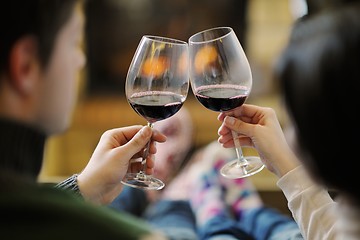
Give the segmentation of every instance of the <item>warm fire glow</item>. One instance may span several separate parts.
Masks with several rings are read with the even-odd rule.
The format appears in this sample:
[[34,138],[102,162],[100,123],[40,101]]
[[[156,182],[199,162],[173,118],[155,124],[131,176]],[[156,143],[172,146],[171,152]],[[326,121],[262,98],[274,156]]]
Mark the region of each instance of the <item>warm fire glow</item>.
[[199,73],[203,72],[205,68],[216,60],[217,56],[218,56],[217,51],[214,46],[204,46],[204,47],[200,49],[197,53],[195,57],[195,61],[194,63],[196,72]]
[[167,58],[163,56],[158,56],[160,57],[153,58],[149,58],[144,61],[142,68],[142,74],[146,76],[152,76],[159,77],[164,74],[165,70],[169,67],[169,63],[168,58]]

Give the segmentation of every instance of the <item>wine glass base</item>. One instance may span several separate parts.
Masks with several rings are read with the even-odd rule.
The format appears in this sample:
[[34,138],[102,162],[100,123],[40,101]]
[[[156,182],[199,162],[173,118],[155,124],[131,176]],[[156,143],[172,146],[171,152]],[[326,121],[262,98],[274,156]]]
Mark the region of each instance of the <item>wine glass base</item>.
[[158,190],[162,189],[165,185],[162,181],[154,177],[137,173],[128,173],[121,182],[126,185],[132,187],[147,190]]
[[227,178],[233,179],[242,178],[246,177],[251,176],[261,171],[265,166],[262,162],[260,158],[256,156],[249,156],[245,157],[247,161],[247,164],[243,165],[239,165],[237,160],[234,160],[224,165],[220,170],[221,175]]

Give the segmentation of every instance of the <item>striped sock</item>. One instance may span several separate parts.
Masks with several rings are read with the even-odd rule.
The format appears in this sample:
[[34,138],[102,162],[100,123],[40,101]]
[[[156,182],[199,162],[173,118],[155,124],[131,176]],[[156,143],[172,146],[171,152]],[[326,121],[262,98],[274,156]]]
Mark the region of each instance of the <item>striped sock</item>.
[[198,181],[196,189],[195,188],[191,196],[190,201],[191,205],[196,217],[197,225],[202,226],[210,219],[221,215],[228,214],[227,212],[228,210],[224,200],[224,189],[220,185],[218,181],[217,173],[214,168],[212,171],[205,174],[200,177],[197,181]]
[[[222,189],[224,193],[224,200],[226,205],[231,207],[233,214],[238,218],[240,218],[244,210],[249,209],[257,208],[263,205],[261,198],[256,189],[249,178],[229,179],[224,177],[219,174],[221,167],[229,161],[233,159],[233,156],[226,154],[222,155],[224,156],[219,155],[217,160],[213,161],[213,174],[212,178],[218,178]],[[219,176],[214,176],[216,174]]]

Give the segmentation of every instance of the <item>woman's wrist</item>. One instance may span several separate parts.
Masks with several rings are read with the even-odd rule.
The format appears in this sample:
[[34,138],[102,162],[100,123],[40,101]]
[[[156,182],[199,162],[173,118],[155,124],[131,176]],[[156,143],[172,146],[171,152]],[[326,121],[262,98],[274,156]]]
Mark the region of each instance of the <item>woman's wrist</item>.
[[277,170],[276,175],[280,178],[287,174],[289,172],[297,167],[301,164],[298,159],[292,151],[290,151],[286,154],[284,154],[282,155],[283,159],[279,161],[279,162]]

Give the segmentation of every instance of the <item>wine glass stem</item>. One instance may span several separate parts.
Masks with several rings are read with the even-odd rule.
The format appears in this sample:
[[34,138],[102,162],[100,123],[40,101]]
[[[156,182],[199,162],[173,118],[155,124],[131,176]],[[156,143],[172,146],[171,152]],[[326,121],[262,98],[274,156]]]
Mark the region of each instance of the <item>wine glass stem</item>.
[[[148,156],[150,147],[151,140],[149,140],[145,148],[142,159],[142,170],[138,173],[141,174],[145,174],[147,167],[146,160]],[[149,122],[148,121],[147,125],[152,128],[153,128],[153,124]]]
[[242,167],[246,167],[248,163],[246,159],[244,158],[242,150],[238,136],[237,132],[236,132],[232,130],[232,134],[234,142],[236,154],[237,154],[237,165],[235,166]]

